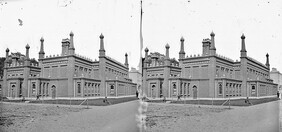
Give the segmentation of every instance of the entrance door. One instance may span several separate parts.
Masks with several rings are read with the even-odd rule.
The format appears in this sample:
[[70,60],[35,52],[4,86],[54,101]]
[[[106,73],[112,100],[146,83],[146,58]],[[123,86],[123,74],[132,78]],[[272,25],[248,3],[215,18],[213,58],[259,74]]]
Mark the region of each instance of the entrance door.
[[193,88],[193,99],[197,99],[197,86],[194,85]]
[[56,86],[54,85],[51,87],[52,91],[52,99],[55,99],[56,95]]
[[152,98],[156,98],[156,86],[154,85],[153,84],[151,88],[152,90]]

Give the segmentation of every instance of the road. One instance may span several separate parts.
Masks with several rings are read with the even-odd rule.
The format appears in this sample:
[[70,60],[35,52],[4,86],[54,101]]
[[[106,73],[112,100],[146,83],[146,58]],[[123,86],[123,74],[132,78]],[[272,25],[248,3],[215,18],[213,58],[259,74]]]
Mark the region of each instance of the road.
[[69,114],[64,116],[54,117],[46,120],[42,120],[34,123],[23,131],[34,132],[56,132],[54,131],[63,132],[94,132],[92,131],[99,132],[137,132],[139,131],[136,120],[136,115],[138,111],[139,103],[138,101],[131,101],[129,102],[107,106],[92,106],[88,109],[78,112]]

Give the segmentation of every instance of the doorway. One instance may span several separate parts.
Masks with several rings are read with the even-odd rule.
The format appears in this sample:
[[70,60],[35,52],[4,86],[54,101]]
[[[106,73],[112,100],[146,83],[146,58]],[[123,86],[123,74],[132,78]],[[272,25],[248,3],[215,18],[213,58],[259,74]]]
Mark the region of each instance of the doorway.
[[194,85],[193,88],[193,99],[197,99],[197,86]]
[[152,98],[156,98],[156,86],[154,85],[151,86],[152,94]]
[[15,92],[16,88],[14,87],[17,87],[13,84],[12,86],[11,84],[10,95],[12,98],[15,98]]
[[52,99],[55,99],[56,97],[56,86],[54,85],[53,84],[51,88],[52,92]]

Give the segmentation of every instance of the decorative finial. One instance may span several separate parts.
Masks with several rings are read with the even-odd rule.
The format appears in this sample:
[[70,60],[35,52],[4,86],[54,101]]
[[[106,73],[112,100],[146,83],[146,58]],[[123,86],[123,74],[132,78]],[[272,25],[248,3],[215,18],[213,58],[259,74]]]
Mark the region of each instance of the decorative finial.
[[8,49],[7,47],[6,52],[9,52],[9,48]]
[[183,35],[180,40],[182,43],[184,40]]
[[126,58],[128,55],[126,52],[125,54]]
[[169,49],[167,48],[170,48],[169,44],[167,43],[165,47],[165,48]]
[[211,36],[215,36],[214,32],[212,31],[210,35]]
[[146,46],[145,51],[146,52],[150,51],[149,50]]
[[245,39],[245,35],[243,34],[242,33],[241,39]]
[[102,33],[101,32],[100,39],[103,39],[104,37]]
[[26,46],[26,49],[29,49],[30,47],[28,43]]
[[44,42],[44,38],[42,36],[40,40],[42,42]]
[[70,36],[74,36],[73,32],[71,30],[70,35]]
[[269,54],[267,52],[266,57],[269,57]]

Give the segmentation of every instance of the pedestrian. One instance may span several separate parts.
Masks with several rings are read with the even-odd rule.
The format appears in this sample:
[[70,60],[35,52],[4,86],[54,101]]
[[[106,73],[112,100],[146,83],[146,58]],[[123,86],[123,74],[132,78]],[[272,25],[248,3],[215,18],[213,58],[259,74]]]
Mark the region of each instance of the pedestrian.
[[139,94],[137,89],[136,92],[136,96],[138,99],[138,94]]
[[277,92],[277,97],[278,99],[280,94],[278,90]]
[[24,102],[25,101],[25,97],[23,95],[22,98],[23,96],[22,101]]
[[37,97],[36,100],[39,100],[40,95],[35,96]]

